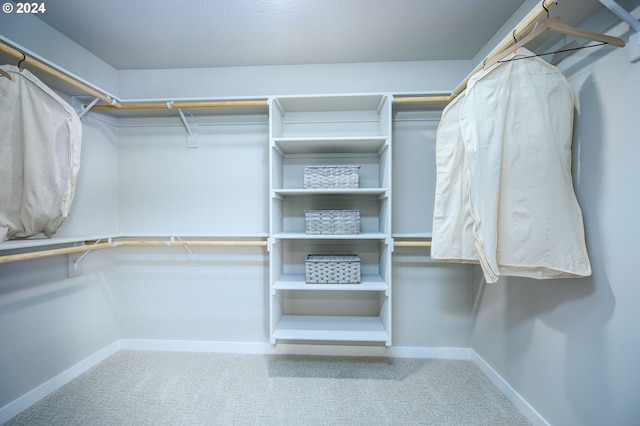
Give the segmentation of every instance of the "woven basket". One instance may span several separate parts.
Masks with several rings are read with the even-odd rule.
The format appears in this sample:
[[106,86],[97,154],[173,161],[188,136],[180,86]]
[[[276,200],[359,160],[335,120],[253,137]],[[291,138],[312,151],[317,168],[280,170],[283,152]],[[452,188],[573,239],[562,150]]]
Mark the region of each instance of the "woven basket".
[[307,284],[358,284],[361,282],[360,259],[357,255],[308,255],[305,262],[305,280]]
[[305,233],[316,235],[351,235],[360,233],[360,214],[359,210],[305,210]]
[[307,166],[304,170],[304,189],[353,189],[359,187],[359,170],[360,166],[348,165],[350,166],[337,166],[330,165],[326,166]]

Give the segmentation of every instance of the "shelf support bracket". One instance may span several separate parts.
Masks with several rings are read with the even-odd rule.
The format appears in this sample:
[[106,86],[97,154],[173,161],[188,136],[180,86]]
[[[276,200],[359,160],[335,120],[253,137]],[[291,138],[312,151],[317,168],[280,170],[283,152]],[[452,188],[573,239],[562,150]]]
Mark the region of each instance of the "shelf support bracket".
[[[186,251],[188,254],[188,265],[191,266],[197,266],[198,264],[198,258],[197,253],[192,250],[188,245],[189,244],[182,244],[182,246]],[[177,241],[181,241],[183,240],[179,237],[171,237],[170,241],[167,245],[171,245],[171,243],[169,243],[177,240]]]
[[[74,258],[72,254],[68,254],[68,276],[69,278],[77,276],[82,273],[81,263],[84,258],[92,251],[90,250],[85,250],[78,258]],[[93,245],[99,244],[102,240],[102,238],[95,241]],[[110,243],[112,239],[108,237],[108,242]]]
[[[182,108],[177,108],[182,122],[187,132],[187,148],[198,148],[199,146],[196,136],[197,125],[193,123],[190,124],[187,120],[183,112]],[[168,109],[173,109],[173,103],[174,102],[170,101],[166,103]]]
[[96,98],[88,104],[83,107],[78,114],[78,116],[81,120],[85,114],[90,111],[92,107],[96,105],[96,104],[100,99],[98,98]]

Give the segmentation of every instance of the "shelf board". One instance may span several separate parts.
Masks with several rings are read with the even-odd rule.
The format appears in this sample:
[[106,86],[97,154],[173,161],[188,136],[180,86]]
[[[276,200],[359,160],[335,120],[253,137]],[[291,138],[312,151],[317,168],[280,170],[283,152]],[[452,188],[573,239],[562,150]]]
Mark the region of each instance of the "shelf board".
[[370,195],[387,196],[388,190],[387,188],[355,188],[351,189],[274,189],[273,191],[274,195],[287,196],[323,195]]
[[385,329],[380,317],[376,316],[371,317],[365,316],[329,316],[295,315],[282,315],[272,335],[273,339],[302,340],[348,341],[389,342],[389,334]]
[[49,238],[45,237],[10,240],[0,243],[0,252],[7,250],[11,250],[41,247],[47,247],[61,245],[66,245],[78,243],[83,243],[86,241],[92,241],[112,237],[112,235],[82,235],[78,236],[73,236],[53,237]]
[[360,95],[326,95],[310,96],[306,95],[294,96],[283,96],[277,98],[277,103],[284,113],[293,112],[312,112],[335,111],[353,111],[364,110],[377,111],[385,95],[375,94],[362,94]]
[[278,290],[290,290],[323,291],[327,290],[332,291],[385,291],[389,290],[389,286],[380,275],[362,275],[360,284],[306,284],[304,274],[282,274],[273,285],[273,289]]
[[196,239],[202,239],[206,240],[213,239],[245,240],[250,239],[265,239],[269,237],[268,233],[260,232],[256,233],[236,234],[210,234],[176,233],[163,233],[151,234],[147,233],[142,235],[132,234],[111,234],[93,235],[89,234],[85,235],[67,236],[47,238],[46,237],[10,240],[0,243],[0,253],[4,251],[37,248],[44,248],[62,245],[69,245],[91,241],[114,239],[125,240],[142,240],[157,239],[168,240],[172,237],[178,237],[185,240]]
[[356,234],[334,235],[309,234],[294,232],[284,232],[273,234],[273,238],[280,239],[312,240],[372,240],[385,239],[389,236],[384,233],[366,233]]
[[387,142],[387,136],[365,136],[361,137],[311,137],[273,138],[274,145],[285,154],[316,154],[339,153],[371,153],[375,154],[379,153]]

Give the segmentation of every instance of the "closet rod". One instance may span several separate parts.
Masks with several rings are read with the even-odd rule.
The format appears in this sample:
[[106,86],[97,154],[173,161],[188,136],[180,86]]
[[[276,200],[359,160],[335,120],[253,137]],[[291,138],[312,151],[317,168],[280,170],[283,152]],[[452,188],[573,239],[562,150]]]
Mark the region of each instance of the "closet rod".
[[543,16],[547,14],[549,9],[557,4],[557,1],[548,0],[544,0],[533,9],[528,15],[523,18],[513,31],[503,38],[503,39],[471,72],[453,91],[453,95],[454,97],[458,95],[466,88],[467,84],[471,77],[484,68],[484,63],[488,60],[498,55],[516,43],[515,39],[519,37],[533,25]]
[[105,102],[114,108],[119,108],[121,104],[115,99],[105,94],[100,92],[68,75],[18,50],[5,43],[3,40],[0,40],[0,51],[8,54],[23,62],[31,65],[57,78],[62,81],[67,83],[79,89],[88,94]]
[[427,95],[423,96],[393,96],[393,102],[397,104],[423,103],[434,103],[441,102],[448,103],[454,99],[454,95]]
[[544,0],[523,18],[513,31],[508,34],[471,72],[454,90],[451,95],[447,96],[438,95],[432,96],[402,96],[394,97],[394,103],[402,103],[406,104],[415,103],[427,103],[450,102],[466,88],[468,82],[472,76],[483,69],[485,61],[489,60],[515,44],[514,38],[519,37],[541,18],[549,9],[557,4],[557,1],[548,0]]
[[260,99],[258,100],[241,100],[219,101],[182,102],[178,102],[134,103],[121,103],[119,107],[114,107],[110,105],[97,105],[92,108],[93,111],[100,110],[114,111],[115,110],[148,110],[190,108],[212,108],[235,107],[268,107],[268,100],[264,99]]
[[395,247],[431,247],[431,241],[395,241],[394,244]]
[[267,246],[267,242],[260,240],[250,241],[252,240],[135,240],[125,241],[115,241],[93,244],[30,252],[11,255],[0,256],[0,263],[5,263],[67,254],[124,246]]
[[0,256],[0,263],[6,263],[31,259],[74,253],[108,248],[117,246],[115,242],[105,242],[91,245],[84,245],[62,248],[38,251],[9,255]]

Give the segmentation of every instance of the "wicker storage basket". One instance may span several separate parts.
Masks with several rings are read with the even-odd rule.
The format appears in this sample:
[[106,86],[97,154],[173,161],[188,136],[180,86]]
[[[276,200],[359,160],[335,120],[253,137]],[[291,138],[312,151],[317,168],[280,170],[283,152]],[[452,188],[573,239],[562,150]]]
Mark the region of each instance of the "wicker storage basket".
[[317,235],[351,235],[360,233],[360,214],[359,210],[305,210],[305,233]]
[[360,259],[357,255],[308,255],[305,262],[305,280],[307,284],[358,284],[361,282]]
[[350,165],[346,166],[339,166],[330,165],[326,166],[307,166],[304,170],[304,189],[351,189],[359,187],[359,166]]

